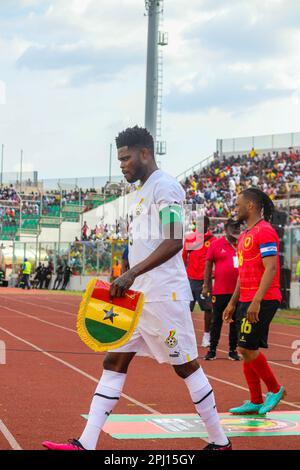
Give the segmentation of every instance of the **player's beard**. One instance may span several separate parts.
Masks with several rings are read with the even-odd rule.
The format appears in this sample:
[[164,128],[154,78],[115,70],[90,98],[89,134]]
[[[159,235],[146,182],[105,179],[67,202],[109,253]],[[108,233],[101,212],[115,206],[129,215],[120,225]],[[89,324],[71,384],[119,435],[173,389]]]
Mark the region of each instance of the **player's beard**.
[[246,213],[239,215],[237,215],[237,221],[241,224],[246,223],[249,216],[248,217],[248,213],[244,212]]

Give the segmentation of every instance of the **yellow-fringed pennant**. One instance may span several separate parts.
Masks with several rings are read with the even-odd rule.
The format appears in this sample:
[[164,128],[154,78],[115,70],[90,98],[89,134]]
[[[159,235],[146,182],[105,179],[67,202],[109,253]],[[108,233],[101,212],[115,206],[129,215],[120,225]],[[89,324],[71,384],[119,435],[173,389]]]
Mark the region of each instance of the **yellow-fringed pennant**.
[[105,351],[118,348],[125,344],[131,337],[138,323],[144,302],[144,297],[143,293],[131,290],[126,291],[125,297],[115,297],[111,302],[109,292],[110,288],[110,284],[100,280],[94,279],[89,282],[85,292],[79,309],[77,321],[77,331],[82,341],[94,351]]

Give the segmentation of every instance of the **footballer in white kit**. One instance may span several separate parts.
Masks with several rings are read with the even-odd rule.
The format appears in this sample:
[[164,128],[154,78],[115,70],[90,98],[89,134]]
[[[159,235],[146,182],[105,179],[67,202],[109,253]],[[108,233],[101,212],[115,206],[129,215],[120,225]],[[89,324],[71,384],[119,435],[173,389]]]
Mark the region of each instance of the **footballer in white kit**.
[[183,245],[183,211],[184,191],[175,179],[157,168],[154,153],[154,141],[147,129],[136,126],[120,133],[116,139],[120,167],[127,181],[133,183],[139,180],[142,186],[136,192],[129,211],[130,226],[129,241],[129,270],[112,283],[110,291],[111,298],[124,296],[129,288],[144,292],[145,302],[139,323],[130,340],[123,346],[106,353],[103,363],[103,373],[97,386],[92,400],[87,423],[79,439],[71,439],[68,443],[61,444],[50,441],[42,443],[47,448],[53,450],[95,450],[102,429],[108,417],[120,399],[127,374],[128,367],[135,355],[150,356],[158,361],[170,363],[179,377],[184,380],[195,408],[205,425],[209,442],[204,450],[231,450],[232,446],[221,427],[212,387],[197,360],[197,345],[189,305],[192,295],[181,253]]
[[[120,348],[114,350],[114,352],[134,352],[138,355],[154,357],[159,363],[166,362],[175,365],[192,361],[198,357],[197,346],[189,305],[193,298],[180,251],[165,262],[136,278],[131,288],[143,292],[145,300],[144,308],[138,325],[130,341]],[[183,205],[185,194],[180,184],[172,177],[157,168],[134,194],[134,199],[130,202],[129,215],[129,265],[132,269],[157,249],[164,239],[163,227],[169,223],[171,217],[182,225]],[[178,232],[178,236],[183,236]]]

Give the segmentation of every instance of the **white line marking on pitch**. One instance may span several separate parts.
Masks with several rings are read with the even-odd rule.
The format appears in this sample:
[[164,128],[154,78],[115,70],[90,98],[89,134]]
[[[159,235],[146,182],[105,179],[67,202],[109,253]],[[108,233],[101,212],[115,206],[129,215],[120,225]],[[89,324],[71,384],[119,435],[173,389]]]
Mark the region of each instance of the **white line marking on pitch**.
[[[21,312],[17,310],[2,306],[4,307],[1,308],[15,312],[18,314],[28,317],[34,320],[39,321],[46,324],[69,331],[73,333],[77,333],[76,330],[45,320],[39,318],[35,316]],[[282,364],[268,360],[269,363],[276,365],[279,367],[286,368],[297,371],[298,373],[300,370],[300,368],[298,368],[291,366]],[[227,353],[227,351],[218,348],[218,351],[225,353]]]
[[[292,350],[291,346],[288,346],[280,344],[269,342],[268,343],[268,344],[273,346],[280,347],[286,349]],[[221,337],[229,338],[229,334],[221,333]],[[202,328],[198,328],[194,327],[195,331],[199,331],[202,332],[205,330]]]
[[[76,313],[67,312],[65,311],[43,305],[38,304],[31,302],[16,299],[12,299],[16,302],[20,302],[23,304],[32,305],[36,307],[40,307],[41,309],[45,309],[57,312],[60,312],[73,317],[76,316]],[[3,299],[4,297],[7,301],[8,300],[7,297],[2,296]]]
[[[289,336],[292,337],[299,338],[300,331],[300,327],[296,326],[295,327],[296,329],[299,328],[299,333],[298,335],[276,331],[276,326],[278,326],[278,324],[274,323],[272,325],[272,330],[270,331],[271,335],[273,333],[279,335]],[[198,321],[203,321],[203,319],[202,318],[198,318],[192,317],[195,322]]]
[[[87,373],[73,365],[43,350],[39,347],[20,337],[1,327],[0,329],[9,335],[28,345],[38,351],[58,362],[73,370],[87,378],[98,384],[99,380]],[[123,393],[122,392],[122,396],[133,403],[149,411],[153,414],[162,414],[154,409],[138,401]],[[222,379],[209,375],[206,376],[217,381],[248,392],[248,389],[244,387]],[[296,405],[293,403],[282,400],[280,402],[295,408],[300,409],[300,406]]]
[[[233,386],[240,389],[248,392],[249,394],[249,390],[245,387],[234,384],[232,382],[226,381],[222,379],[217,378],[213,376],[206,374],[208,378],[212,379],[219,382],[226,384],[226,385]],[[279,402],[290,406],[296,408],[300,409],[300,406],[295,404],[295,403],[288,402],[284,400],[282,400]],[[263,394],[263,396],[266,396],[266,394]]]
[[32,319],[49,325],[69,331],[73,333],[76,333],[76,330],[70,328],[45,320],[39,318],[33,315],[27,314],[11,308],[2,306],[2,308],[10,311],[15,312],[18,314]]
[[[297,367],[290,366],[283,364],[278,363],[270,360],[268,359],[267,358],[268,362],[268,363],[273,364],[280,367],[286,368],[300,372],[300,368],[295,368]],[[228,352],[224,350],[217,348],[218,351],[222,352],[227,354]]]
[[6,439],[13,450],[22,450],[21,446],[19,444],[11,433],[6,426],[2,420],[0,420],[0,431]]
[[[22,342],[45,355],[58,362],[87,378],[98,384],[100,380],[96,378],[87,373],[73,365],[45,351],[39,347],[20,337],[12,333],[4,328],[0,327],[0,329],[9,335]],[[127,395],[122,393],[122,396],[131,402],[143,408],[153,414],[161,414],[160,412],[134,399]]]

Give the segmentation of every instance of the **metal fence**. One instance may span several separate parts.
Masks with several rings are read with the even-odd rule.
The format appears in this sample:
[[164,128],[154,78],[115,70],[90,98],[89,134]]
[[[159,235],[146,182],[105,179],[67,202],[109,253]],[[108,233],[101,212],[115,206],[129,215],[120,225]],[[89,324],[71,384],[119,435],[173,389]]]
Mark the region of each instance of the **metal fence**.
[[180,182],[184,182],[184,180],[195,172],[199,173],[202,169],[206,167],[213,161],[215,157],[214,155],[210,155],[209,157],[205,158],[204,159],[188,169],[178,175],[177,175],[176,179]]
[[79,188],[83,190],[98,189],[98,190],[104,187],[109,181],[116,182],[121,182],[125,178],[121,175],[115,175],[110,177],[108,176],[102,176],[71,178],[60,178],[44,179],[40,180],[40,182],[44,191],[57,190],[57,188],[61,188],[66,190],[71,189]]
[[247,152],[254,148],[257,150],[264,150],[287,149],[290,147],[300,147],[300,132],[293,133],[273,134],[268,135],[256,136],[243,137],[235,138],[217,139],[217,145],[216,145],[219,155],[221,155],[232,152],[232,153],[241,152]]
[[[72,269],[73,275],[91,276],[110,275],[112,263],[117,259],[121,262],[122,254],[127,242],[118,240],[114,241],[108,241],[61,243],[56,243],[8,242],[0,247],[0,264],[14,274],[18,273],[21,265],[25,257],[32,263],[33,269],[40,263],[47,265],[50,261],[56,270],[59,264],[68,264]],[[292,280],[296,281],[296,270],[297,264],[300,259],[300,226],[289,226],[285,228],[284,243],[284,266],[292,271]]]
[[94,189],[98,190],[104,187],[107,183],[112,182],[118,183],[124,180],[123,175],[104,176],[100,176],[65,178],[58,178],[42,179],[38,178],[38,172],[34,171],[35,172],[24,172],[21,176],[20,172],[0,173],[0,186],[7,186],[12,185],[19,191],[26,189],[26,191],[44,191],[42,192],[51,191],[57,191],[58,189],[69,190],[81,189],[85,191],[93,188]]
[[49,242],[34,243],[30,242],[19,242],[15,241],[7,244],[0,247],[0,261],[1,267],[5,268],[9,273],[18,274],[25,257],[32,263],[33,272],[39,263],[43,264],[47,267],[50,262],[53,266],[55,271],[60,264],[70,266],[72,270],[73,275],[89,276],[110,275],[111,271],[112,261],[118,259],[121,263],[122,254],[127,242],[121,241],[108,241],[63,243]]

